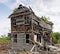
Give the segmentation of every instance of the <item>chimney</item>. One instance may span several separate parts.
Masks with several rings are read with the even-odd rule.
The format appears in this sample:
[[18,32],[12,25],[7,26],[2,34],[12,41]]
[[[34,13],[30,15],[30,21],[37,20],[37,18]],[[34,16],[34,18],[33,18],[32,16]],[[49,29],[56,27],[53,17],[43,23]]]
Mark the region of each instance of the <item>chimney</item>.
[[20,4],[18,8],[18,9],[22,8],[22,4]]

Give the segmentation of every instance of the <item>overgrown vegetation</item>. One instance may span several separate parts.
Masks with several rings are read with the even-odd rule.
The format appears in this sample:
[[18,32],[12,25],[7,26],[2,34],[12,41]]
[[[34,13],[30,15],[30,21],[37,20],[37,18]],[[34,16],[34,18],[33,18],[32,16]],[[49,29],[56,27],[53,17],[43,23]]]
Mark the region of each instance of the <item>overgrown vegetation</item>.
[[41,17],[41,18],[44,22],[48,24],[52,24],[52,25],[54,24],[50,21],[48,20],[50,19],[44,16]]
[[60,44],[60,32],[54,32],[52,35],[53,40],[55,44]]
[[15,13],[18,9],[16,8],[12,11]]
[[10,37],[6,36],[8,37],[5,36],[5,37],[0,38],[0,43],[10,43],[11,40]]

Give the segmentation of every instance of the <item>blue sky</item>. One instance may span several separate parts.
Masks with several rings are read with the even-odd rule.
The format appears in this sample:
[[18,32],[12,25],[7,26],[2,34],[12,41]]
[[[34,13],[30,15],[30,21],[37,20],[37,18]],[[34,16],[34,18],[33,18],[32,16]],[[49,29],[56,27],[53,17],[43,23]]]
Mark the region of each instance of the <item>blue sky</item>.
[[8,17],[12,11],[11,9],[4,5],[5,4],[0,3],[0,35],[5,34],[7,34],[9,32],[10,28],[10,19],[9,21]]
[[42,17],[40,16],[45,16],[50,18],[50,20],[54,23],[53,30],[53,31],[58,32],[60,32],[60,0],[0,0],[0,35],[7,34],[9,32],[10,32],[11,29],[9,28],[11,27],[10,24],[10,19],[7,17],[13,12],[14,8],[18,7],[19,4],[22,4],[28,7],[28,6],[32,6],[31,7],[37,16]]

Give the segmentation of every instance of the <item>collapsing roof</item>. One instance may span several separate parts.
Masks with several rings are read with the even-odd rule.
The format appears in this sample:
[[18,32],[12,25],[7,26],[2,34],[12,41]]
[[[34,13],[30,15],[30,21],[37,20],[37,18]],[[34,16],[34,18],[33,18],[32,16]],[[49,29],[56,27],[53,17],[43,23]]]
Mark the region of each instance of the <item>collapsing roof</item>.
[[41,19],[35,15],[35,14],[30,7],[28,8],[22,5],[19,5],[19,7],[15,9],[11,15],[10,14],[9,18],[13,18],[12,17],[21,15],[28,14],[33,14],[36,18],[40,20],[40,26],[47,29],[52,29],[52,24],[48,24],[46,23]]

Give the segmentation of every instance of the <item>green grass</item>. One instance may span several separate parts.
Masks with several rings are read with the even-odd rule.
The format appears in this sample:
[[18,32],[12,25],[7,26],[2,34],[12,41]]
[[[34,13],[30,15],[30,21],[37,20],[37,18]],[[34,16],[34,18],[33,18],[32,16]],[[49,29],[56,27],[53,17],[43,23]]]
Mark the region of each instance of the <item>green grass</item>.
[[0,43],[10,43],[11,42],[10,37],[4,37],[0,38]]

